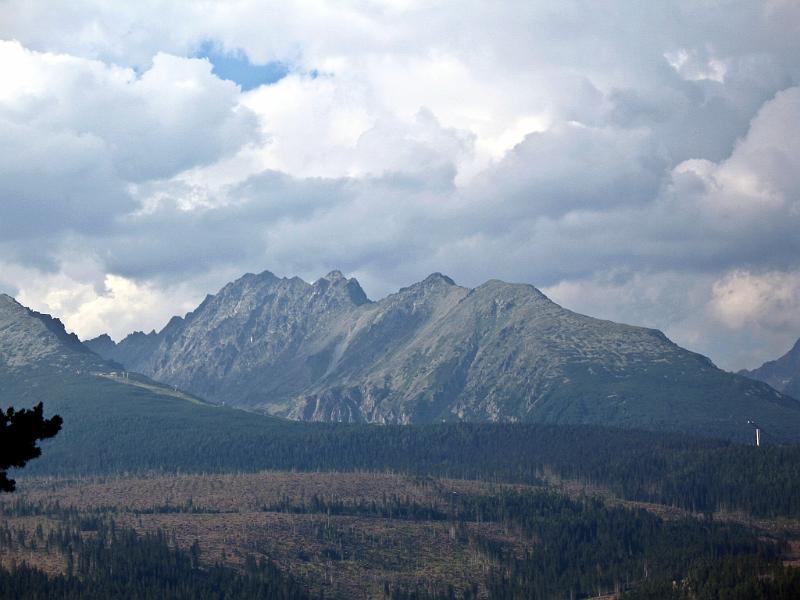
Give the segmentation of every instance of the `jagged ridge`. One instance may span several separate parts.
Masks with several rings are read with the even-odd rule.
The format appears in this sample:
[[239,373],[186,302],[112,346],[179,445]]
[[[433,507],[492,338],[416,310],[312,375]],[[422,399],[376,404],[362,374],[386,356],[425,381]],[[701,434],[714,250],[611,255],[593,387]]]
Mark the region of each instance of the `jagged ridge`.
[[0,369],[13,370],[46,363],[55,368],[64,368],[81,369],[105,362],[90,352],[74,334],[69,334],[61,322],[49,315],[36,312],[24,307],[8,295],[0,294]]
[[336,271],[310,285],[297,278],[279,278],[270,273],[249,274],[229,284],[184,318],[174,318],[160,333],[125,338],[109,354],[107,340],[89,342],[90,347],[152,377],[189,390],[207,398],[303,420],[403,423],[449,420],[533,421],[600,424],[688,431],[742,438],[748,435],[747,418],[773,423],[776,435],[795,436],[800,419],[800,404],[763,384],[719,370],[706,358],[678,347],[659,331],[594,319],[561,308],[532,286],[492,280],[472,290],[459,286],[438,272],[377,302],[370,302],[357,282]]

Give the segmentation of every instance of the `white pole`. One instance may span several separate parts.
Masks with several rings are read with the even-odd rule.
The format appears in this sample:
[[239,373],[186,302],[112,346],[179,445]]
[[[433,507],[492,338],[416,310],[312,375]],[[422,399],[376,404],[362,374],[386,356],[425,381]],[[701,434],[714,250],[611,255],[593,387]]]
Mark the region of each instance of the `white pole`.
[[756,428],[756,446],[759,447],[760,445],[760,433],[761,433],[759,428]]

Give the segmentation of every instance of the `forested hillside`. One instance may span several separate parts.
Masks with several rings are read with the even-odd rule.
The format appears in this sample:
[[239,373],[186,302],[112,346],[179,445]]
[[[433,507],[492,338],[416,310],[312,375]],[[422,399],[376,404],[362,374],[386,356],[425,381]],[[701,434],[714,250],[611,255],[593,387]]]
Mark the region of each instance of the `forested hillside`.
[[[687,514],[657,514],[663,507],[624,506],[591,496],[570,496],[551,488],[368,474],[294,474],[271,472],[244,476],[225,475],[111,479],[81,482],[52,480],[32,485],[14,501],[0,503],[0,598],[14,597],[14,593],[39,593],[46,598],[213,598],[217,599],[294,598],[457,600],[583,598],[617,593],[629,598],[710,598],[790,600],[800,591],[800,577],[782,564],[791,549],[785,534]],[[3,557],[25,557],[51,574],[24,568],[2,569]]]
[[[44,444],[44,456],[19,473],[88,475],[124,472],[200,472],[255,471],[263,469],[314,471],[388,471],[489,481],[539,483],[546,474],[603,485],[625,498],[661,502],[694,511],[741,510],[758,516],[800,515],[800,446],[748,447],[676,434],[661,434],[586,426],[499,424],[446,424],[426,426],[376,426],[336,424],[306,424],[282,421],[229,409],[208,408],[182,428],[183,411],[166,412],[163,421],[129,415],[131,428],[99,421],[64,426],[66,435]],[[228,415],[223,420],[214,410]]]
[[88,520],[74,524],[67,523],[44,534],[41,528],[29,538],[18,530],[15,537],[7,526],[0,527],[0,550],[8,550],[16,545],[36,544],[66,557],[66,573],[50,576],[38,569],[23,564],[11,570],[0,567],[0,599],[114,600],[146,599],[197,600],[228,599],[245,600],[307,600],[312,597],[299,585],[264,559],[247,565],[244,574],[220,565],[199,569],[199,555],[197,549],[187,551],[170,545],[163,532],[141,535],[131,528],[117,528],[114,522],[95,518],[95,525]]

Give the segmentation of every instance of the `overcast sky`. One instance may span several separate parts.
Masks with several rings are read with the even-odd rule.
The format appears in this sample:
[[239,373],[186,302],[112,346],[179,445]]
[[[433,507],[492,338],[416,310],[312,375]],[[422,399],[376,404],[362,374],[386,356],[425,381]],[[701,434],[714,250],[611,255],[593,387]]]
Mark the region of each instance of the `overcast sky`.
[[84,339],[106,331],[117,339],[134,330],[160,329],[172,314],[183,314],[228,281],[250,270],[314,279],[335,268],[357,278],[373,300],[438,270],[471,287],[491,278],[534,284],[563,306],[587,314],[661,329],[677,343],[707,355],[724,368],[753,367],[786,351],[800,335],[800,4],[795,0],[523,1],[316,1],[137,2],[0,0],[0,289],[38,310],[55,314]]

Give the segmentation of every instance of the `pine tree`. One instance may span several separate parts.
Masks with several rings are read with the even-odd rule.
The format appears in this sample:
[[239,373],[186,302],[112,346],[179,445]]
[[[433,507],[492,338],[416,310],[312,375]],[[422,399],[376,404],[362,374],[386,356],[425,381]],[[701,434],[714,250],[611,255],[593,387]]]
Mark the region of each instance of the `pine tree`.
[[56,415],[49,419],[45,419],[43,415],[43,406],[41,402],[32,409],[15,410],[12,406],[5,411],[0,410],[0,492],[12,492],[15,488],[15,481],[7,477],[7,469],[14,467],[19,468],[24,467],[27,462],[41,455],[41,450],[37,445],[37,441],[54,437],[62,427],[62,417]]

